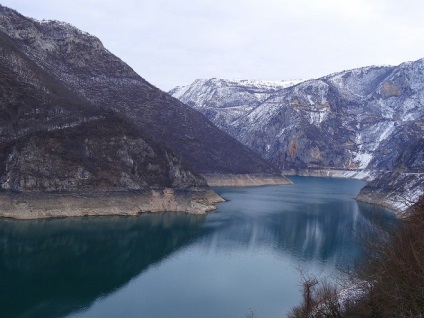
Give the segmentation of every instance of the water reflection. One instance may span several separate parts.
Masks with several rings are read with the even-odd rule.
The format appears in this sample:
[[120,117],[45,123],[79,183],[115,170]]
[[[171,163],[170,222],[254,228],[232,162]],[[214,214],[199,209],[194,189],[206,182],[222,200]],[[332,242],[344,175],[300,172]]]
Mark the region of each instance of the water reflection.
[[97,298],[105,295],[124,285],[131,279],[153,264],[160,261],[173,252],[194,240],[205,231],[202,227],[205,217],[167,213],[125,218],[119,217],[63,219],[59,220],[25,221],[0,220],[0,306],[3,317],[58,317],[88,306]]
[[[284,286],[287,295],[292,295],[297,288],[292,268],[303,262],[336,266],[342,266],[349,263],[361,253],[354,237],[364,228],[372,228],[377,220],[385,226],[395,218],[386,210],[359,203],[352,199],[365,183],[359,181],[310,178],[295,178],[295,186],[280,186],[253,188],[217,188],[218,192],[229,201],[220,205],[217,211],[205,217],[173,213],[147,214],[136,217],[75,218],[58,220],[26,221],[0,220],[0,307],[5,317],[58,317],[76,313],[82,317],[102,317],[114,306],[113,297],[130,284],[137,295],[150,295],[146,304],[137,296],[129,316],[168,317],[172,316],[197,317],[189,307],[176,304],[168,313],[163,306],[163,299],[168,299],[168,304],[178,295],[179,299],[195,300],[200,312],[208,312],[210,317],[233,316],[230,312],[245,314],[249,307],[246,296],[238,289],[249,290],[248,282],[257,277],[250,302],[263,298],[262,304],[268,311],[259,316],[276,316],[271,312],[281,312],[280,301],[271,299]],[[166,262],[166,272],[147,271],[148,267],[159,268]],[[179,250],[185,259],[177,259],[169,256]],[[101,308],[102,315],[95,315],[92,307]],[[291,259],[293,263],[283,265],[281,259]],[[225,305],[229,312],[215,312]],[[253,274],[248,271],[256,266],[257,270]],[[130,280],[143,282],[128,284]],[[228,294],[219,299],[222,292]],[[182,278],[189,271],[189,277]]]
[[294,187],[273,187],[234,189],[217,188],[218,192],[229,201],[220,207],[220,214],[211,215],[206,225],[213,224],[221,229],[203,239],[204,247],[211,250],[238,248],[253,248],[270,247],[282,253],[289,254],[303,261],[316,261],[334,264],[338,267],[348,265],[360,255],[361,251],[358,240],[364,232],[377,225],[386,228],[395,222],[395,215],[386,209],[355,201],[353,198],[364,184],[362,181],[332,179],[304,178],[298,177]]

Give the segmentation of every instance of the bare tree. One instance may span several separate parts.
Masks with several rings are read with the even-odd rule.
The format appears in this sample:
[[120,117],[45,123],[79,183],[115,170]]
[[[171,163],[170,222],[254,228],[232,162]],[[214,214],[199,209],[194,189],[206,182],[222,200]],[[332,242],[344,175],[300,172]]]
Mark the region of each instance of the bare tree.
[[315,318],[322,317],[337,318],[341,317],[341,307],[338,295],[338,291],[334,284],[329,283],[326,279],[319,281],[317,278],[306,275],[301,271],[303,281],[302,286],[302,301],[300,305],[292,309],[288,316],[290,318]]
[[333,284],[304,276],[302,302],[292,310],[288,317],[295,318],[348,317],[371,317],[375,318],[396,317],[413,318],[424,317],[424,196],[411,208],[407,217],[398,221],[397,225],[388,231],[370,232],[362,238],[362,242],[365,247],[365,251],[361,262],[348,273],[350,283],[353,287],[346,299],[342,299],[340,291]]

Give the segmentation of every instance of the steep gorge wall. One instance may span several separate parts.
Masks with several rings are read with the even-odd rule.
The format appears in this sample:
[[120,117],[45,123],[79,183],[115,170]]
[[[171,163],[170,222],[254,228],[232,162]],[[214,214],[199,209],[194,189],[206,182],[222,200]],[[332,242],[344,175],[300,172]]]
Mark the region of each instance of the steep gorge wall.
[[[182,211],[192,213],[203,213],[212,209],[221,199],[209,189],[204,179],[171,150],[140,128],[128,117],[95,104],[53,72],[43,66],[44,58],[53,58],[54,50],[68,46],[76,49],[81,45],[104,50],[98,40],[67,25],[56,22],[43,24],[24,17],[14,11],[0,6],[0,134],[0,216],[27,218],[114,214],[133,214],[149,211]],[[75,55],[71,52],[72,58],[69,62],[75,67],[67,69],[67,76],[72,77],[72,72],[81,72],[88,65],[82,53]],[[50,32],[44,39],[40,38],[44,26]],[[75,31],[74,37],[64,36],[70,30]],[[64,60],[61,55],[54,58]],[[27,49],[33,46],[34,50]]]
[[[418,199],[424,192],[423,180],[420,175],[424,172],[424,59],[389,67],[367,67],[333,74],[319,79],[306,81],[281,89],[248,86],[244,83],[217,79],[196,81],[191,85],[170,91],[182,101],[202,112],[219,126],[253,150],[279,167],[283,173],[291,172],[306,175],[321,175],[364,178],[372,182],[358,198],[363,199],[366,191],[367,201],[382,203],[401,209]],[[416,181],[412,183],[411,172]],[[409,199],[400,202],[405,196]],[[381,191],[377,195],[377,186]]]
[[99,39],[63,22],[51,21],[40,22],[22,16],[12,10],[0,6],[0,29],[20,52],[35,65],[61,82],[64,86],[102,111],[111,111],[126,119],[157,143],[162,144],[174,152],[189,166],[199,173],[277,173],[275,167],[214,125],[201,114],[150,84],[136,73],[126,64],[103,47]]

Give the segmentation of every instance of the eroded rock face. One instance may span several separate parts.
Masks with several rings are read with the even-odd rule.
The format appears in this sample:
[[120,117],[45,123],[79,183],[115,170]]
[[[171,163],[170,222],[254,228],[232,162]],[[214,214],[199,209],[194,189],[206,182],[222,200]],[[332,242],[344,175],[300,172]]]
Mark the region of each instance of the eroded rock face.
[[217,194],[210,189],[204,188],[189,191],[185,190],[176,190],[169,188],[157,190],[149,190],[117,191],[101,192],[101,191],[85,193],[66,192],[64,193],[35,192],[8,193],[0,192],[0,217],[7,217],[17,219],[31,219],[48,218],[68,216],[76,217],[85,216],[105,216],[114,215],[133,216],[143,212],[162,212],[167,211],[178,212],[182,212],[194,214],[204,214],[215,209],[216,204],[223,201]]
[[209,186],[242,187],[252,186],[275,185],[285,185],[294,184],[289,179],[282,175],[278,176],[278,175],[260,174],[207,174],[203,176],[207,182]]
[[[396,67],[367,67],[333,74],[319,79],[305,81],[291,86],[278,89],[248,88],[242,83],[222,80],[212,80],[196,81],[191,85],[174,89],[170,92],[182,101],[204,113],[212,121],[265,158],[273,162],[283,171],[292,171],[303,174],[307,171],[317,170],[322,171],[345,170],[348,175],[362,175],[365,171],[369,180],[375,178],[380,188],[385,185],[377,179],[381,177],[388,181],[387,173],[424,173],[424,164],[422,143],[424,134],[424,58],[419,61],[404,63]],[[396,174],[392,174],[390,187],[394,187],[414,202],[424,191],[422,182],[414,183],[415,190],[409,188],[410,177],[400,177]],[[401,199],[393,196],[393,192],[383,190],[391,207],[397,207],[392,203]],[[377,201],[381,202],[381,195]]]
[[[22,138],[11,144],[5,154],[5,161],[4,172],[1,178],[2,189],[22,192],[31,191],[110,191],[143,190],[154,188],[170,188],[185,189],[207,186],[204,180],[183,167],[179,159],[169,152],[158,147],[150,145],[139,135],[124,127],[125,123],[112,118],[84,123],[73,128],[69,128],[52,132],[40,132],[26,138]],[[107,125],[115,124],[114,129],[109,129]]]
[[[199,173],[273,173],[277,172],[274,166],[219,129],[198,112],[148,83],[117,57],[106,50],[98,39],[68,24],[55,21],[40,22],[22,16],[10,9],[0,7],[0,30],[2,34],[11,45],[44,72],[58,80],[69,90],[101,110],[111,111],[125,118],[157,143],[163,144]],[[9,64],[17,65],[10,60]]]
[[[38,23],[0,5],[0,216],[23,218],[30,218],[87,215],[134,214],[147,211],[181,211],[193,213],[204,213],[212,209],[220,198],[209,189],[204,179],[196,173],[175,153],[143,130],[127,115],[102,107],[87,98],[79,91],[42,66],[44,58],[66,59],[67,77],[86,76],[92,59],[100,52],[107,52],[97,39],[65,24],[56,22]],[[132,70],[123,64],[118,74],[133,74]],[[103,64],[103,68],[94,72],[106,70],[108,66]],[[35,47],[29,54],[26,49],[30,47]],[[151,96],[147,95],[143,97],[148,101]],[[87,54],[82,50],[89,48]]]

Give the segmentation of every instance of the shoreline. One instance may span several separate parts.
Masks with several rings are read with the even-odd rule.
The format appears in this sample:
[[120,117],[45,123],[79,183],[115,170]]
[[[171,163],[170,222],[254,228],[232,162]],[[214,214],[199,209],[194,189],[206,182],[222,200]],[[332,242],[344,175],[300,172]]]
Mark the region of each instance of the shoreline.
[[204,177],[207,183],[211,187],[246,187],[255,186],[278,185],[290,185],[294,183],[283,175],[275,174],[223,174],[215,173],[213,174],[203,174],[202,177]]
[[389,210],[393,211],[398,218],[401,218],[405,216],[409,207],[404,209],[400,208],[399,207],[396,203],[397,202],[394,203],[390,201],[383,195],[378,196],[376,195],[373,196],[369,194],[363,193],[362,194],[362,189],[361,191],[354,200],[365,203],[370,204],[389,209]]
[[424,183],[424,173],[398,172],[364,169],[359,170],[341,169],[292,169],[283,171],[284,175],[301,176],[340,178],[357,179],[367,181],[367,185],[362,188],[355,199],[359,201],[384,207],[393,211],[397,217],[402,218],[407,214],[410,207],[419,200],[420,196],[424,194],[424,188],[420,184]]
[[378,171],[374,170],[363,169],[359,170],[341,169],[292,169],[288,170],[283,170],[282,173],[287,176],[300,176],[321,177],[338,178],[357,179],[367,181],[371,181],[375,178]]
[[[216,209],[216,204],[226,201],[210,188],[202,188],[187,190],[175,190],[170,188],[139,191],[117,191],[69,192],[59,193],[39,192],[13,193],[8,191],[0,192],[0,217],[22,220],[90,216],[109,216],[113,215],[128,216],[133,216],[143,213],[170,212],[180,212],[192,214],[205,214]],[[203,176],[210,187],[241,187],[275,185],[289,185],[294,183],[283,175],[271,174],[205,174]],[[376,186],[369,183],[358,192],[355,200],[384,207],[390,209],[400,218],[404,216],[412,202],[408,205],[401,201],[402,193],[394,191],[389,191],[380,185]],[[367,171],[332,169],[305,169],[284,171],[285,175],[294,176],[358,179],[370,182],[378,175],[378,171],[365,170]]]
[[[216,209],[216,204],[226,201],[210,188],[203,188],[187,190],[181,190],[169,188],[139,191],[106,191],[72,192],[55,193],[51,192],[32,192],[18,193],[6,191],[0,193],[0,217],[21,220],[91,216],[110,216],[114,215],[127,216],[133,216],[143,213],[170,212],[180,212],[192,214],[205,214]],[[203,174],[209,186],[240,187],[275,185],[289,185],[294,183],[282,175],[274,174]]]
[[109,216],[113,215],[130,216],[134,216],[141,213],[170,212],[182,212],[192,214],[205,214],[216,209],[216,204],[225,201],[211,189],[181,190],[168,189],[142,191],[122,192],[64,193],[20,193],[0,192],[0,217],[23,220],[70,217],[93,216]]

